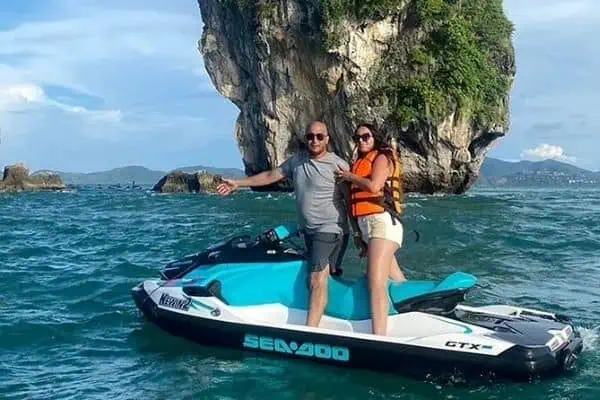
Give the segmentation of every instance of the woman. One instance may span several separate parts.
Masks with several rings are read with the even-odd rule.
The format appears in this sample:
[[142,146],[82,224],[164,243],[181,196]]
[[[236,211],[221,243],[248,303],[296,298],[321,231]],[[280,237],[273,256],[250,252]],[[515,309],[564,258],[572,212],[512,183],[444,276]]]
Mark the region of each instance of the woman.
[[381,204],[384,196],[384,185],[388,184],[394,172],[394,164],[393,149],[387,146],[382,135],[370,124],[360,124],[356,130],[353,139],[357,145],[357,158],[352,167],[352,172],[341,170],[337,171],[336,175],[343,180],[351,183],[351,212],[353,218],[357,218],[362,240],[368,244],[367,251],[368,267],[367,271],[370,293],[372,324],[373,334],[387,335],[387,319],[389,306],[387,290],[388,276],[401,283],[406,279],[399,266],[394,253],[401,247],[403,236],[403,229],[400,221],[393,221],[392,216]]

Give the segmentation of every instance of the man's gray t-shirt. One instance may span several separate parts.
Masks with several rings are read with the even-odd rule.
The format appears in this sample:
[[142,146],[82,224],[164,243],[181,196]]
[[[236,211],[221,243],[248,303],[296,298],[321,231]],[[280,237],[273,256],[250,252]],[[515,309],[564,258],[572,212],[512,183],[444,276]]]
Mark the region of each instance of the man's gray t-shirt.
[[348,164],[342,159],[333,153],[329,153],[320,159],[312,159],[308,153],[304,152],[293,156],[283,163],[280,168],[285,176],[293,181],[295,191],[297,208],[300,226],[307,233],[325,232],[330,233],[348,233],[348,218],[341,184],[335,181],[334,171],[338,170],[338,165],[345,169],[349,168]]

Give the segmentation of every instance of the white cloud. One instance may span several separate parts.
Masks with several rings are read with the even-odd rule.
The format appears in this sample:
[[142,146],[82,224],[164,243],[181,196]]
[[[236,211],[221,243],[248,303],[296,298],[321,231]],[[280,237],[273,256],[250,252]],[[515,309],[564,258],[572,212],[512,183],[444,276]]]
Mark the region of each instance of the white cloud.
[[5,89],[3,94],[5,95],[7,101],[17,103],[23,102],[34,103],[43,102],[45,98],[45,94],[42,88],[36,85],[32,84],[24,84],[22,85],[16,85]]
[[104,123],[109,122],[116,123],[121,121],[123,116],[121,110],[91,110],[85,107],[78,105],[73,106],[55,100],[48,97],[43,88],[33,83],[25,83],[4,87],[0,87],[0,114],[15,112],[21,113],[29,110],[33,112],[44,107],[62,111],[62,112],[81,116],[91,122],[97,122]]
[[31,107],[41,104],[47,100],[43,89],[35,84],[15,84],[17,85],[6,86],[4,87],[0,86],[0,116],[6,112],[21,112]]
[[566,156],[564,149],[560,146],[547,144],[543,144],[535,148],[526,150],[521,153],[521,158],[523,159],[535,161],[545,160],[549,159],[574,163],[576,162],[576,157]]
[[[144,2],[122,4],[91,0],[85,3],[66,0],[50,0],[58,12],[49,17],[23,21],[6,30],[0,30],[0,118],[8,122],[10,113],[17,113],[22,116],[12,120],[14,134],[40,132],[52,120],[71,119],[85,123],[86,129],[75,128],[80,134],[115,141],[120,135],[125,141],[132,131],[149,133],[156,129],[168,129],[163,123],[153,127],[150,121],[156,120],[156,114],[161,114],[160,121],[185,120],[191,127],[200,107],[192,107],[180,98],[190,98],[190,91],[181,96],[183,78],[192,82],[188,86],[199,93],[207,90],[208,76],[203,72],[202,59],[197,49],[197,41],[200,37],[202,26],[197,5],[188,7],[196,13],[182,7],[158,2],[154,5]],[[110,132],[105,129],[107,123],[120,125]],[[25,114],[28,118],[27,124],[23,123]]]
[[[10,61],[6,66],[12,67],[13,80],[28,81],[35,80],[45,84],[52,84],[70,88],[79,92],[97,95],[103,97],[114,91],[102,83],[102,65],[131,60],[148,59],[159,60],[163,66],[178,65],[197,76],[198,65],[202,65],[195,40],[190,40],[190,35],[201,37],[200,22],[193,15],[189,15],[140,9],[136,10],[110,10],[106,8],[86,8],[84,16],[72,16],[50,21],[26,22],[10,30],[0,31],[0,57],[11,57],[18,61],[11,65]],[[100,74],[90,74],[91,69],[97,69]]]
[[120,122],[123,118],[123,113],[119,110],[91,110],[81,106],[73,106],[67,105],[56,101],[52,101],[49,103],[55,106],[66,112],[81,116],[82,118],[86,118],[93,122],[111,122],[115,123]]
[[516,159],[510,158],[498,157],[498,159],[500,159],[502,161],[513,163],[519,162],[523,160],[521,159]]

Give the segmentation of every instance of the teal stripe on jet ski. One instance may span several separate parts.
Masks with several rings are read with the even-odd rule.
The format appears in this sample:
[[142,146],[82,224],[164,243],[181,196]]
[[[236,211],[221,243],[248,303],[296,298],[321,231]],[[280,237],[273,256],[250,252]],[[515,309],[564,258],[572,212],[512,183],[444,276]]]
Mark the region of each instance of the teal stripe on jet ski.
[[465,334],[470,334],[473,332],[472,328],[467,325],[462,324],[448,319],[442,319],[432,316],[432,318],[436,319],[446,324],[449,324],[457,326],[462,328],[466,331],[462,332]]
[[[235,264],[222,264],[212,267],[195,269],[185,276],[186,281],[208,283],[217,280],[221,282],[221,294],[231,306],[250,306],[279,303],[287,307],[304,310],[308,308],[308,293],[307,282],[308,270],[305,263],[301,261],[291,262]],[[330,316],[350,320],[364,320],[370,318],[370,306],[368,286],[366,276],[355,281],[333,278],[328,282],[328,302],[325,313]],[[441,282],[429,281],[410,281],[402,283],[390,283],[388,287],[390,302],[389,315],[397,314],[392,305],[421,295],[454,289],[465,289],[475,285],[477,279],[470,275],[457,272]]]
[[194,299],[193,301],[192,299],[191,305],[193,308],[200,309],[205,309],[210,311],[214,311],[215,309],[215,308],[204,303],[200,301]]

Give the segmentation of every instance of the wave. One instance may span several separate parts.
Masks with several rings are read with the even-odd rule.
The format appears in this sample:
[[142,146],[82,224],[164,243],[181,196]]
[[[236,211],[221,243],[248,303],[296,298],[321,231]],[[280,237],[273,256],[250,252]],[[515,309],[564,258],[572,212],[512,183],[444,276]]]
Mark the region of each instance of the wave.
[[583,351],[592,351],[594,352],[600,350],[600,326],[593,328],[582,328],[584,327],[577,328],[580,332],[583,339]]

